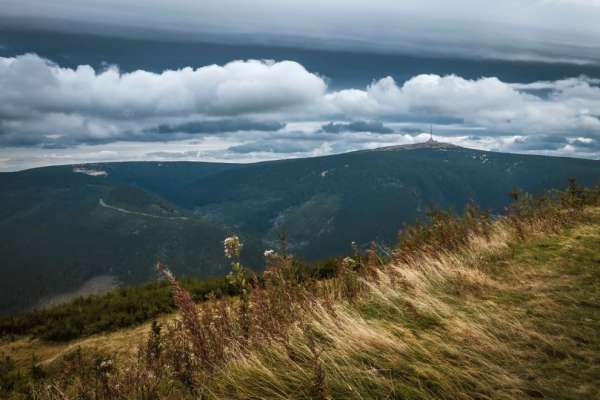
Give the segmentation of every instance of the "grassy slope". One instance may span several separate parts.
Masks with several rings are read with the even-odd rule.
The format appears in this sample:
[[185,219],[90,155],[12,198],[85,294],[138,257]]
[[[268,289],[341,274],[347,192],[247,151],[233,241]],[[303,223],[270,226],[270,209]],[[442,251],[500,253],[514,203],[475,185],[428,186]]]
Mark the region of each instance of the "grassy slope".
[[[253,352],[230,365],[212,384],[216,398],[308,398],[313,397],[354,398],[485,399],[540,398],[569,399],[598,398],[600,371],[600,210],[589,211],[589,221],[559,234],[545,235],[520,243],[510,237],[505,226],[497,226],[491,242],[476,239],[470,249],[462,255],[449,254],[436,260],[423,260],[411,266],[398,264],[395,269],[397,283],[387,282],[391,273],[383,274],[379,286],[373,287],[369,298],[354,305],[339,307],[335,317],[323,313],[311,322],[313,339],[307,338],[306,331],[292,333],[292,348],[299,356],[290,358],[288,350],[274,345],[262,352]],[[317,342],[318,363],[314,361],[311,339]],[[325,379],[322,384],[316,384],[320,368]]]
[[[306,398],[322,396],[336,398],[410,398],[482,399],[541,398],[568,399],[599,398],[600,356],[600,209],[587,211],[588,221],[558,234],[543,234],[523,242],[516,241],[508,234],[505,226],[496,226],[491,241],[476,238],[469,250],[460,255],[447,254],[437,259],[420,260],[411,265],[392,265],[367,297],[351,305],[337,305],[335,315],[316,310],[309,329],[298,327],[291,332],[291,351],[276,344],[244,355],[216,374],[209,385],[215,398]],[[8,353],[26,366],[34,352],[40,360],[47,363],[80,345],[123,356],[130,353],[148,328],[144,326],[54,347],[38,340],[21,339],[16,342],[0,345],[0,352]]]
[[[147,322],[138,326],[117,331],[98,334],[68,342],[53,342],[31,337],[19,337],[12,341],[0,341],[0,354],[10,355],[20,367],[30,367],[33,355],[42,367],[50,365],[56,360],[78,348],[94,350],[101,354],[110,354],[120,358],[125,358],[136,354],[138,345],[143,341],[150,329],[151,323]],[[162,323],[173,319],[176,314],[167,314],[156,319]]]
[[564,235],[546,237],[515,247],[515,257],[495,265],[495,275],[501,278],[510,274],[515,287],[491,296],[491,300],[503,307],[510,308],[512,315],[527,329],[541,334],[540,340],[517,340],[512,343],[519,355],[516,363],[508,363],[507,367],[517,373],[519,377],[527,381],[530,392],[542,394],[547,398],[579,399],[584,398],[600,398],[600,298],[600,226],[598,211],[592,223],[581,225]]

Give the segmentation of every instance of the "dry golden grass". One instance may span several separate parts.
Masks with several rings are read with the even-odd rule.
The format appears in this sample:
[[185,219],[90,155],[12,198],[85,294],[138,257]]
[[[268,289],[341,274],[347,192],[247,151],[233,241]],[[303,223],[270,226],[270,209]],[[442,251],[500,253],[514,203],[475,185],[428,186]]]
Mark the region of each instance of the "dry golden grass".
[[[598,393],[589,374],[581,380],[578,387],[557,375],[564,372],[561,368],[539,371],[562,357],[565,345],[563,335],[575,334],[577,327],[572,326],[558,334],[531,317],[531,313],[538,313],[550,324],[561,324],[561,316],[568,311],[555,296],[555,287],[576,292],[581,276],[565,277],[555,270],[562,263],[558,255],[549,263],[526,262],[515,256],[529,250],[527,245],[548,237],[545,222],[533,223],[527,228],[531,236],[526,243],[518,243],[507,221],[495,222],[489,238],[473,237],[462,251],[418,258],[406,263],[394,262],[380,271],[378,280],[366,282],[370,290],[357,302],[336,304],[334,314],[318,303],[313,306],[308,324],[320,347],[319,362],[325,377],[322,389],[313,388],[315,367],[305,326],[296,326],[291,333],[292,358],[285,346],[277,345],[243,354],[214,376],[208,388],[213,398],[313,398],[318,391],[324,397],[339,398],[506,399],[538,397],[573,398],[573,393],[590,399]],[[568,233],[549,237],[560,249],[562,256],[590,250],[580,239],[587,236],[600,245],[599,209],[590,209],[581,223]],[[580,368],[591,370],[600,353],[590,350],[581,360]],[[600,298],[594,298],[595,305],[599,306]]]
[[[143,346],[149,330],[147,325],[130,330],[97,336],[64,345],[55,345],[23,339],[0,347],[24,364],[34,352],[43,363],[54,364],[61,356],[79,347],[98,350],[119,361],[122,368],[103,376],[104,398],[110,398],[119,387],[121,398],[139,398],[290,399],[525,399],[529,398],[584,399],[600,398],[597,382],[600,371],[600,209],[589,208],[577,216],[576,223],[561,229],[541,217],[516,230],[508,218],[493,222],[486,234],[473,234],[459,250],[429,252],[398,258],[359,278],[362,289],[359,295],[343,298],[343,278],[320,282],[315,295],[303,304],[297,320],[285,324],[280,336],[272,332],[258,344],[243,340],[226,342],[223,362],[211,365],[209,370],[192,363],[185,371],[189,379],[182,383],[170,354],[155,365],[140,362],[137,345]],[[184,351],[194,352],[180,326],[180,333],[168,340],[181,341]],[[204,309],[216,311],[218,305],[205,304]],[[146,377],[126,387],[133,377]],[[228,309],[236,309],[240,303],[233,300]],[[62,392],[65,398],[74,398],[74,392]]]
[[[92,351],[107,354],[112,354],[121,359],[131,358],[137,351],[138,346],[143,343],[150,329],[150,322],[137,326],[137,327],[88,337],[68,342],[51,342],[36,338],[28,337],[21,337],[13,341],[5,340],[0,342],[0,354],[10,355],[20,367],[30,366],[33,355],[42,366],[49,365],[63,356],[80,348],[84,351]],[[160,321],[165,322],[176,318],[175,314],[161,317]]]

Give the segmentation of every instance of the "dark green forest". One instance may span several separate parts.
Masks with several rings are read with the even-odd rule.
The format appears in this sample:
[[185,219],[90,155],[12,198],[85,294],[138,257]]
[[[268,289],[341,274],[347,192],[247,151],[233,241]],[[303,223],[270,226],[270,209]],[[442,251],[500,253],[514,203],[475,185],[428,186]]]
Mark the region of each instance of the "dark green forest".
[[[176,308],[173,299],[172,288],[168,283],[160,279],[143,285],[121,288],[102,295],[96,295],[79,298],[69,302],[40,310],[8,316],[0,316],[0,339],[29,335],[50,341],[62,342],[99,333],[108,332],[137,325],[165,314],[174,312]],[[201,302],[212,296],[218,297],[239,295],[239,288],[228,281],[225,277],[200,279],[196,278],[186,278],[181,280],[182,286],[191,294],[194,301]],[[336,274],[339,259],[330,259],[320,262],[308,263],[294,260],[293,267],[298,280],[330,278]]]
[[[280,234],[287,234],[290,250],[300,258],[311,261],[346,254],[352,241],[365,248],[372,239],[384,245],[393,244],[403,226],[423,217],[428,208],[437,207],[461,212],[468,201],[474,201],[493,214],[502,213],[509,200],[506,194],[515,186],[534,194],[563,186],[568,177],[575,176],[583,185],[594,185],[600,178],[600,161],[498,153],[449,146],[429,148],[397,148],[358,152],[322,157],[247,164],[130,162],[41,168],[0,175],[0,257],[4,279],[0,281],[0,314],[27,310],[56,295],[75,291],[91,279],[100,276],[111,276],[124,287],[149,281],[155,276],[152,266],[160,257],[178,276],[202,278],[223,276],[229,268],[222,254],[222,240],[231,233],[239,234],[245,243],[244,263],[259,272],[263,267],[262,251],[276,246]],[[103,172],[93,177],[77,170]]]

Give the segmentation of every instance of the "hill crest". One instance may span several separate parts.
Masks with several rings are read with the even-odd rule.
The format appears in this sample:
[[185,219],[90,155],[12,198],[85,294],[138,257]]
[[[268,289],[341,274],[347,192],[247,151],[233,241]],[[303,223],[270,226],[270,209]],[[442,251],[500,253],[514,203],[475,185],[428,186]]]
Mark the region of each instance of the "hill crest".
[[462,149],[466,149],[466,148],[456,145],[450,143],[437,141],[433,139],[430,139],[424,142],[408,144],[387,146],[374,149],[372,151],[385,151],[408,150],[415,150],[424,149],[439,150]]

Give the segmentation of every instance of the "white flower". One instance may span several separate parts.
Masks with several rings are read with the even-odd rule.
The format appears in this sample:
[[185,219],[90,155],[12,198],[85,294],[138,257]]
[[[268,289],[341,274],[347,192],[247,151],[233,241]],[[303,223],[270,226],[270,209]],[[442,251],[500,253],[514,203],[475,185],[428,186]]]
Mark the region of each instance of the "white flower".
[[237,234],[232,236],[228,237],[224,240],[224,252],[226,257],[230,259],[234,258],[238,258],[240,254],[242,246],[243,246]]
[[108,359],[100,362],[99,367],[102,370],[110,370],[113,364],[112,360]]
[[166,268],[163,268],[160,272],[164,275],[167,280],[172,281],[175,279],[174,276],[170,270]]
[[277,256],[277,254],[274,250],[270,249],[264,251],[264,257],[267,258],[273,258]]

